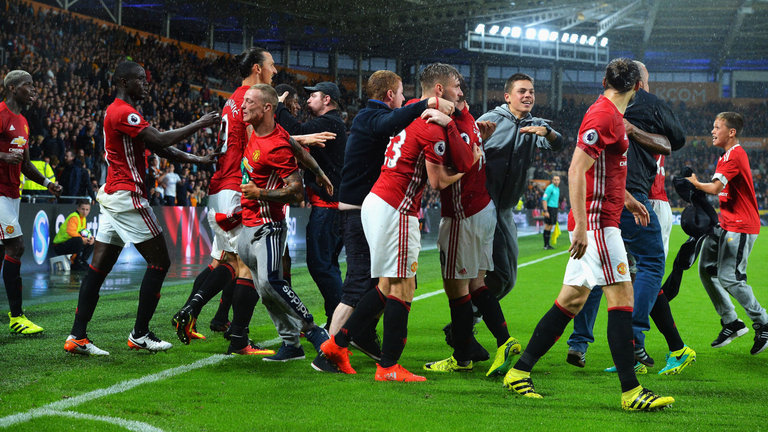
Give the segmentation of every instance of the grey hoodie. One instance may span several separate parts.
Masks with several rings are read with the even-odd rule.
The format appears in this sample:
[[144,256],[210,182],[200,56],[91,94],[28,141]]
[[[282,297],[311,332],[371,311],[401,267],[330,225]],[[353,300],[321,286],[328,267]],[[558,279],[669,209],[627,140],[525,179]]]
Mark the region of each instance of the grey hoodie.
[[487,189],[497,208],[502,209],[513,208],[518,202],[527,186],[526,175],[534,160],[536,147],[547,150],[558,151],[564,149],[565,143],[560,133],[554,131],[557,136],[556,140],[551,144],[546,138],[530,133],[520,133],[519,129],[526,126],[543,126],[547,123],[542,118],[534,117],[529,113],[521,119],[517,119],[511,112],[507,105],[500,105],[477,119],[477,121],[490,121],[496,123],[496,129],[492,136],[484,143],[484,147],[486,162],[486,183]]

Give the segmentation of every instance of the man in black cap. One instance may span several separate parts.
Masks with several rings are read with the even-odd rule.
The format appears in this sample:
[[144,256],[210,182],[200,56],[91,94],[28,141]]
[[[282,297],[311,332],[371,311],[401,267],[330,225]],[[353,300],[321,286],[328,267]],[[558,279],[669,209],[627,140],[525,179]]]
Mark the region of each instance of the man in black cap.
[[283,103],[279,103],[276,112],[277,122],[291,134],[306,134],[318,132],[332,132],[336,134],[336,138],[325,142],[325,147],[312,147],[309,151],[329,178],[333,186],[333,195],[329,195],[322,186],[317,183],[314,174],[305,171],[304,180],[306,188],[306,195],[312,207],[306,230],[307,258],[307,266],[311,276],[323,295],[326,315],[329,323],[340,298],[342,282],[338,259],[342,246],[341,228],[338,207],[338,195],[347,137],[346,129],[340,113],[340,99],[341,95],[338,85],[330,82],[320,82],[314,86],[305,88],[310,94],[306,105],[315,117],[304,123],[300,123]]

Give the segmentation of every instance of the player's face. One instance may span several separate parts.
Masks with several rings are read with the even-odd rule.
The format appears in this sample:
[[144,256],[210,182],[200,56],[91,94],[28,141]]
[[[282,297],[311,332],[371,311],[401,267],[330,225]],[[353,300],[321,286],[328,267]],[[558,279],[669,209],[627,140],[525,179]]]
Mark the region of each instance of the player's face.
[[325,105],[325,101],[331,98],[320,91],[316,91],[311,93],[307,101],[307,106],[313,113],[317,115],[323,110]]
[[553,183],[557,186],[559,186],[560,182],[560,177],[556,176],[554,177],[553,178]]
[[513,87],[509,93],[504,93],[505,100],[508,104],[510,111],[518,117],[525,115],[530,113],[535,103],[535,96],[533,82],[526,80],[518,80],[513,83]]
[[396,109],[402,107],[403,101],[404,103],[405,98],[403,94],[403,88],[402,81],[398,81],[398,85],[396,90],[394,92],[390,106],[390,108]]
[[260,83],[267,84],[272,84],[272,78],[277,72],[273,58],[270,53],[266,52],[264,61],[260,67],[259,77]]
[[241,107],[243,115],[244,122],[254,125],[259,124],[264,115],[264,108],[258,96],[258,90],[251,89],[246,92],[244,97],[244,101]]
[[711,131],[713,139],[713,145],[717,147],[725,148],[731,136],[731,132],[732,130],[735,137],[735,130],[727,127],[725,120],[717,118],[715,119],[712,131]]
[[459,79],[455,77],[451,77],[443,87],[443,93],[442,97],[450,102],[457,103],[463,95],[461,88]]
[[134,100],[142,100],[148,95],[148,84],[145,71],[143,67],[138,67],[125,79],[125,89],[127,94]]
[[33,84],[31,77],[27,76],[22,79],[22,80],[13,90],[13,97],[19,105],[25,106],[31,104],[35,101],[37,94],[36,89]]

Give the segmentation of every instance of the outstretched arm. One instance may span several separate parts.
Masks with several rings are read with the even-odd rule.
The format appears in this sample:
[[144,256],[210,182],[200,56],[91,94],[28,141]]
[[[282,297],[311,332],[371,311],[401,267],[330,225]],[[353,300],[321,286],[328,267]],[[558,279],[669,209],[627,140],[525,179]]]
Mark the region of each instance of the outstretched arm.
[[185,152],[175,147],[166,147],[155,150],[155,153],[160,156],[170,160],[183,163],[206,164],[210,164],[216,162],[216,158],[223,153],[212,153],[205,156],[201,156]]
[[724,189],[725,185],[719,179],[715,179],[713,182],[707,183],[703,183],[698,180],[695,174],[693,174],[685,179],[689,180],[693,184],[695,188],[703,191],[708,194],[717,195]]
[[57,183],[48,179],[31,163],[28,148],[26,148],[23,153],[21,165],[21,171],[25,177],[37,183],[46,187],[51,194],[58,196],[62,193],[63,187]]
[[180,128],[168,131],[162,132],[151,126],[145,127],[136,137],[142,139],[149,148],[154,151],[177,144],[190,136],[199,130],[203,128],[217,124],[221,119],[219,114],[215,112],[209,112],[196,121],[190,124]]
[[299,163],[315,175],[316,181],[318,185],[324,188],[329,195],[333,195],[333,186],[330,180],[319,166],[316,161],[296,140],[292,137],[289,139],[293,153]]

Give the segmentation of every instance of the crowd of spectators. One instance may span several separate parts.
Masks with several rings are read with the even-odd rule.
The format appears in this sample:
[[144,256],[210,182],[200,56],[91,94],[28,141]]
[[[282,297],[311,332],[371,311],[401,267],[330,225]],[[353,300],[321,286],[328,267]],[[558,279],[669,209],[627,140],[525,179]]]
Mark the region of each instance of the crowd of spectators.
[[[235,61],[229,56],[201,58],[177,45],[152,37],[141,37],[120,29],[69,15],[43,11],[36,15],[30,6],[11,0],[0,18],[0,43],[7,56],[7,62],[0,66],[0,77],[13,69],[23,69],[32,73],[39,97],[24,113],[30,124],[30,155],[33,160],[44,160],[52,166],[65,195],[92,197],[107,175],[103,154],[102,120],[105,108],[113,101],[112,68],[122,60],[131,58],[144,66],[150,80],[149,97],[141,104],[140,111],[151,124],[161,130],[169,130],[189,123],[207,111],[220,109],[226,100],[210,88],[232,90],[239,85]],[[165,159],[149,156],[146,182],[150,200],[157,205],[205,205],[209,180],[215,167],[168,163]],[[588,104],[566,99],[560,111],[543,104],[535,106],[533,115],[551,120],[552,126],[562,133],[569,146],[560,153],[539,152],[533,169],[528,173],[529,179],[547,179],[556,173],[564,177],[562,186],[567,192],[567,172],[580,123]],[[688,107],[679,102],[674,108],[689,136],[709,136],[715,114],[728,110],[742,111],[748,117],[744,136],[768,136],[768,102],[736,107],[731,101],[714,101],[702,106]],[[671,180],[685,166],[690,166],[700,177],[713,174],[719,152],[706,141],[693,141],[667,159],[668,189],[673,207],[681,204],[671,188]],[[749,150],[760,208],[768,208],[768,159],[763,152]],[[198,133],[179,145],[182,150],[203,155],[215,150],[217,131],[209,128]],[[345,89],[341,85],[348,123],[364,102],[356,98],[354,90]],[[287,83],[302,91],[303,82],[281,69],[272,83]],[[424,209],[439,205],[439,194],[428,190],[424,195]],[[525,204],[536,202],[541,191],[533,184],[524,197]],[[499,105],[504,101],[490,101],[489,109]],[[471,107],[476,117],[482,114],[476,105]]]

